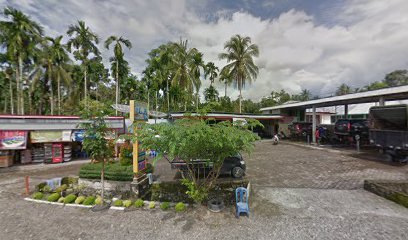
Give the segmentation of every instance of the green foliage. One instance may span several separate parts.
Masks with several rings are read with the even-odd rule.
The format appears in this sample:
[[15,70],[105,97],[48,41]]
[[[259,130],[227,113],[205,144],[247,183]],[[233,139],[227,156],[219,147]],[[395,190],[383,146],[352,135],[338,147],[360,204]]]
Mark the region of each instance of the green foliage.
[[182,179],[182,184],[186,186],[188,189],[186,192],[187,195],[195,201],[195,202],[200,203],[208,196],[209,189],[205,186],[201,186],[188,179]]
[[148,209],[154,209],[155,207],[155,203],[156,202],[152,201],[150,202],[148,207],[150,208]]
[[164,211],[168,210],[170,207],[170,203],[168,202],[163,202],[162,204],[161,202],[160,208]]
[[101,196],[98,196],[95,200],[95,204],[98,205],[102,205],[103,204],[103,200]]
[[138,208],[142,208],[144,205],[144,201],[141,199],[137,199],[134,204],[135,207]]
[[[159,155],[154,161],[163,157],[163,152],[166,152],[167,158],[172,159],[177,157],[186,161],[189,167],[190,175],[194,178],[192,182],[195,186],[189,189],[190,196],[200,200],[212,186],[214,181],[218,178],[219,172],[225,158],[232,156],[240,152],[250,152],[253,148],[253,143],[259,138],[244,126],[236,126],[229,122],[212,123],[199,119],[188,118],[188,119],[177,120],[172,124],[142,125],[138,135],[133,137],[133,141],[138,140],[142,142],[144,147],[148,149],[158,149]],[[212,164],[212,169],[208,176],[200,182],[199,175],[194,173],[195,169],[190,165],[191,161],[198,159],[206,159],[208,164]],[[161,137],[154,137],[157,135]]]
[[126,141],[121,147],[120,150],[120,164],[123,166],[127,166],[132,165],[132,160],[133,160],[132,156],[133,150],[132,144]]
[[146,166],[145,173],[153,173],[154,171],[154,167],[151,163],[147,163]]
[[122,207],[123,205],[123,201],[119,199],[117,201],[116,199],[113,203],[113,206],[118,207]]
[[63,203],[65,199],[64,197],[60,197],[57,202],[59,203]]
[[47,193],[48,193],[52,191],[51,187],[49,185],[45,185],[41,190],[42,192]]
[[59,193],[54,193],[50,195],[49,195],[47,199],[47,201],[51,202],[55,202],[59,200],[58,199],[61,197]]
[[95,199],[95,196],[89,196],[83,201],[83,205],[94,205],[95,201],[96,197]]
[[[122,166],[120,163],[116,162],[114,163],[106,163],[105,166],[105,173],[104,175],[106,180],[123,181],[132,181],[133,179],[133,167],[131,166]],[[100,179],[101,175],[102,165],[102,163],[89,163],[81,166],[81,168],[79,172],[79,177],[81,178],[92,179]]]
[[127,208],[131,206],[132,205],[132,201],[130,200],[124,200],[123,202],[123,206]]
[[73,203],[77,198],[77,196],[73,194],[70,194],[66,196],[64,200],[65,205],[66,204]]
[[78,196],[75,201],[75,204],[82,204],[86,198],[85,196]]
[[61,186],[56,188],[55,191],[55,192],[60,193],[66,190],[68,187],[66,184],[62,184]]
[[182,212],[186,210],[186,205],[184,203],[180,202],[176,204],[175,207],[175,211],[178,212]]
[[44,198],[44,194],[41,192],[35,192],[32,196],[33,200],[34,199],[40,200]]

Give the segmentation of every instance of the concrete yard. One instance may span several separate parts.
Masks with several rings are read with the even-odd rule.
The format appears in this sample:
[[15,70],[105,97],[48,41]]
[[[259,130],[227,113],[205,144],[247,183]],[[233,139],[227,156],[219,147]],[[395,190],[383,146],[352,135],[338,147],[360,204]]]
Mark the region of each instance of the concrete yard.
[[[316,149],[285,143],[273,146],[269,140],[257,142],[254,152],[245,158],[247,162],[247,176],[251,181],[253,188],[250,201],[251,211],[250,217],[235,218],[234,209],[230,208],[219,214],[209,212],[203,207],[197,207],[181,214],[177,214],[172,211],[166,212],[159,210],[138,210],[126,212],[109,210],[95,213],[88,210],[27,202],[23,200],[24,175],[31,175],[35,181],[57,176],[64,176],[77,173],[81,163],[45,166],[41,168],[21,168],[11,172],[4,170],[0,171],[0,224],[2,228],[0,239],[408,239],[408,209],[373,194],[362,189],[363,179],[400,180],[408,180],[408,165],[396,165],[377,160],[367,159],[361,154],[356,158],[352,151],[335,151],[328,149]],[[160,162],[158,168],[158,175],[166,176],[166,162]]]

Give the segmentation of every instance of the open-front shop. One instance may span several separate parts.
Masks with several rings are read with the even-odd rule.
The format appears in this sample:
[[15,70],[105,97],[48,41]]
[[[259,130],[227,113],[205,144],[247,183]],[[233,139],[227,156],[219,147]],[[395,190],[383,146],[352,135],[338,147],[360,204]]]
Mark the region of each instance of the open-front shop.
[[[75,116],[24,116],[0,115],[0,167],[8,167],[17,164],[42,163],[61,163],[82,158],[88,158],[86,153],[82,148],[82,144],[84,136],[84,130],[80,128],[80,124],[85,121]],[[124,119],[121,117],[108,117],[107,121],[112,130],[112,140],[118,133],[122,133],[124,129]]]

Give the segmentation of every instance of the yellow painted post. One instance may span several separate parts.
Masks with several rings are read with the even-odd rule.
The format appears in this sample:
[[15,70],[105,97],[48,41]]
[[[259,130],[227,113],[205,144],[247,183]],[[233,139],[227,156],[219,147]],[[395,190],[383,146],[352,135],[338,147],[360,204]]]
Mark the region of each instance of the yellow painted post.
[[[133,143],[133,172],[136,174],[138,171],[138,141],[134,142],[136,143]],[[132,124],[135,122],[135,102],[134,100],[130,100],[130,120]],[[136,135],[137,133],[137,128],[138,127],[134,126],[133,129],[134,134]]]

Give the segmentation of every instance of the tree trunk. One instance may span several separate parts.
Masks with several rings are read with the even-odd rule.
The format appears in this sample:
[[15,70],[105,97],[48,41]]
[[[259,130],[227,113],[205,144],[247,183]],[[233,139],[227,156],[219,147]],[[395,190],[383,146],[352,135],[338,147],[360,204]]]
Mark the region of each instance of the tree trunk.
[[225,97],[227,97],[227,82],[225,82]]
[[[119,86],[118,71],[118,59],[116,59],[116,98],[115,102],[117,106],[118,105],[119,97]],[[116,108],[116,116],[118,115],[118,111]]]
[[58,90],[57,88],[58,100],[58,115],[61,115],[61,97],[60,82],[60,73],[58,73],[57,76],[57,84]]
[[24,115],[24,101],[23,90],[20,85],[23,83],[23,61],[20,55],[18,59],[19,63],[19,87],[18,85],[19,91],[19,95],[20,109],[20,114]]
[[102,162],[101,177],[101,190],[102,206],[104,202],[104,171],[105,165],[105,161],[103,158]]
[[170,101],[169,96],[170,98],[169,91],[169,86],[168,81],[169,81],[168,77],[166,83],[166,87],[167,101],[168,113],[170,113],[170,106],[169,108],[170,104]]
[[239,113],[243,112],[242,111],[242,102],[241,104],[242,98],[242,91],[241,93],[242,87],[242,83],[243,82],[239,81],[239,93],[240,91],[239,98]]
[[196,111],[198,111],[198,91],[196,94]]
[[85,105],[86,109],[88,105],[87,104],[87,94],[88,96],[87,91],[87,71],[85,66],[84,77],[84,93]]
[[50,85],[50,103],[51,111],[51,115],[54,115],[54,107],[53,90],[52,79],[51,72],[52,74],[51,65],[52,64],[48,63],[48,81]]
[[9,84],[10,96],[10,106],[11,114],[14,114],[14,109],[13,98],[13,94],[12,81],[11,77],[7,75],[9,80]]

